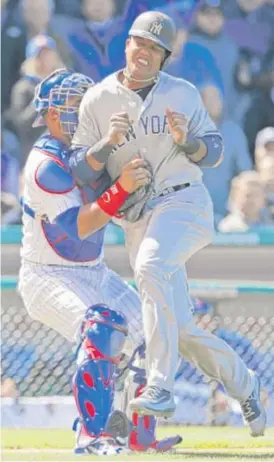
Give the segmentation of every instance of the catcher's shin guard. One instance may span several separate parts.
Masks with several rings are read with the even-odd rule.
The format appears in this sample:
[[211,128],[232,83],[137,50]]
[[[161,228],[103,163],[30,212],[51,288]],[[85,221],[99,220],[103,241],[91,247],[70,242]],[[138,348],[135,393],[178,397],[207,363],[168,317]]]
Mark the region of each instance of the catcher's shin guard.
[[73,378],[73,392],[79,414],[79,420],[85,435],[96,436],[104,434],[106,423],[112,408],[114,393],[113,382],[115,366],[118,362],[125,340],[127,333],[127,324],[124,316],[110,309],[105,305],[94,305],[88,309],[82,326],[81,341],[77,353],[77,369]]
[[141,416],[136,412],[130,413],[128,409],[128,404],[131,399],[140,395],[145,387],[146,383],[146,376],[144,367],[145,357],[145,346],[144,344],[135,350],[134,354],[131,360],[128,364],[130,371],[126,379],[122,399],[122,410],[127,413],[131,423],[131,429],[129,437],[129,446],[132,451],[146,451],[152,449],[157,452],[163,452],[171,450],[176,445],[182,441],[182,437],[178,435],[166,438],[160,441],[156,439],[156,431],[157,421],[155,416]]

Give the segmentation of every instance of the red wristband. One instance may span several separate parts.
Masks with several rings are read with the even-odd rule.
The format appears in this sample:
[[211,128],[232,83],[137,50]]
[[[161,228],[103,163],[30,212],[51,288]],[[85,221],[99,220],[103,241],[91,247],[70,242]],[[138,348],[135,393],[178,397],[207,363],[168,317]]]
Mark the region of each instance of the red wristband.
[[104,212],[111,216],[116,215],[119,209],[123,204],[129,195],[129,193],[123,189],[118,180],[108,189],[97,199],[97,203]]

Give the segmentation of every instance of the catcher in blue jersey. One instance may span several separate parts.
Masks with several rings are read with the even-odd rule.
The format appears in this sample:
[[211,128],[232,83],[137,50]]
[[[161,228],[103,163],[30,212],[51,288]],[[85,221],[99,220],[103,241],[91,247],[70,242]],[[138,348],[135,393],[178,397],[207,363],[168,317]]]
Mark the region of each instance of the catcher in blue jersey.
[[[77,435],[75,453],[80,454],[85,453],[112,455],[128,449],[128,445],[133,450],[145,449],[166,450],[181,441],[179,435],[159,442],[155,437],[155,427],[156,419],[152,416],[146,419],[135,414],[132,426],[123,412],[113,411],[115,373],[122,354],[125,364],[143,339],[139,295],[104,264],[102,252],[105,226],[125,202],[130,193],[150,182],[150,174],[142,160],[135,159],[126,165],[118,180],[112,184],[107,173],[102,171],[98,162],[91,160],[85,186],[77,178],[76,158],[70,159],[70,141],[78,124],[78,108],[83,95],[93,82],[84,75],[61,69],[50,75],[38,85],[34,101],[38,115],[35,125],[46,125],[49,132],[36,141],[29,155],[25,169],[24,195],[22,199],[23,217],[23,242],[21,254],[22,260],[19,281],[19,289],[30,317],[52,328],[68,340],[78,344],[76,367],[73,379],[73,392],[79,415],[74,425]],[[132,385],[136,390],[146,379],[142,376],[137,385],[132,380]],[[110,130],[116,131],[115,119],[111,124]],[[80,149],[77,155],[83,155]],[[124,437],[123,441],[117,437]]]

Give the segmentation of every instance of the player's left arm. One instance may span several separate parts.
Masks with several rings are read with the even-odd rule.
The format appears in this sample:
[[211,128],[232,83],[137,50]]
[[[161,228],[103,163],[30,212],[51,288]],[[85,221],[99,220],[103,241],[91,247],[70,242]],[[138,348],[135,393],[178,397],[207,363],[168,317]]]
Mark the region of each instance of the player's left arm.
[[98,161],[92,156],[89,155],[90,148],[80,147],[71,150],[71,154],[69,160],[69,166],[74,178],[76,179],[77,184],[82,185],[86,184],[90,184],[97,181],[100,177],[105,171],[105,164]]
[[169,130],[175,142],[178,146],[180,151],[186,155],[191,161],[197,164],[201,167],[216,167],[221,163],[223,156],[223,141],[221,135],[205,109],[198,90],[197,89],[193,97],[196,97],[195,108],[190,120],[183,113],[173,112],[167,108],[166,113]]

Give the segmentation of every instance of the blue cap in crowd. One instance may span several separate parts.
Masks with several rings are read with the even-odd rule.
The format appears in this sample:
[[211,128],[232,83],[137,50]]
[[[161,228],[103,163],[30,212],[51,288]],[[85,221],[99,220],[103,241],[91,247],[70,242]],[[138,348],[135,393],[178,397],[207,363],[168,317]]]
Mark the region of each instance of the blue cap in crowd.
[[55,50],[58,48],[54,39],[47,35],[42,35],[42,34],[36,36],[32,39],[28,41],[26,48],[26,58],[28,59],[37,57],[43,48],[47,48]]

